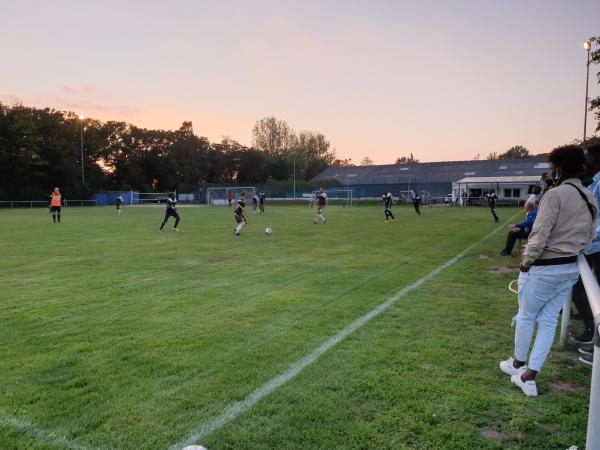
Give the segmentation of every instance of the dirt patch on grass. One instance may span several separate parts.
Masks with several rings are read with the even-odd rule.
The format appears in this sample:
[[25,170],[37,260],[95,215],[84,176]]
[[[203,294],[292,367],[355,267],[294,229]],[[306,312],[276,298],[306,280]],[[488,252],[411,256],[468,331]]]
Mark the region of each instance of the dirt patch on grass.
[[484,437],[488,439],[500,442],[507,440],[507,436],[505,434],[498,430],[492,427],[483,427],[479,429],[480,434]]
[[477,259],[482,260],[486,260],[490,259],[490,257],[483,255],[478,255]]
[[549,393],[561,395],[571,393],[581,393],[585,391],[585,388],[582,386],[574,383],[570,383],[565,381],[557,381],[549,384],[548,389]]
[[518,273],[518,269],[516,268],[502,267],[497,267],[495,268],[490,270],[487,272],[497,275],[514,274]]

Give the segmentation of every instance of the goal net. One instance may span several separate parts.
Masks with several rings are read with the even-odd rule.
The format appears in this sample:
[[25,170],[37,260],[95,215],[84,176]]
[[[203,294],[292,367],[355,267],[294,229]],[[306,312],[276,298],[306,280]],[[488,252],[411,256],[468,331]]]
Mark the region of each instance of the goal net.
[[227,205],[227,196],[230,192],[232,196],[232,203],[234,203],[241,198],[242,193],[245,193],[246,202],[251,202],[252,198],[256,192],[255,187],[251,186],[252,187],[211,187],[207,188],[207,205],[220,205],[222,206]]
[[137,195],[139,195],[139,205],[147,205],[158,204],[165,200],[172,192],[147,192],[145,193],[141,192]]
[[[337,190],[326,190],[325,192],[327,195],[328,205],[339,205],[345,207],[353,207],[353,190],[349,189],[339,189]],[[313,191],[310,205],[315,206],[317,196],[320,191]]]

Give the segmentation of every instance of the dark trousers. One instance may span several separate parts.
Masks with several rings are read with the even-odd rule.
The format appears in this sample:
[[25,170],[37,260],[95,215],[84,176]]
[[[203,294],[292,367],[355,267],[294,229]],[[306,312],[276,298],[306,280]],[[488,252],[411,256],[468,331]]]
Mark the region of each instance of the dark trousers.
[[393,221],[394,219],[394,217],[391,211],[391,210],[386,208],[385,211],[386,220],[392,219]]
[[506,244],[504,250],[506,253],[511,254],[512,251],[517,240],[518,239],[522,239],[527,238],[527,234],[522,230],[517,230],[519,231],[510,231],[508,234]]
[[167,221],[171,216],[175,218],[175,221],[174,228],[177,228],[178,225],[180,220],[180,217],[177,211],[171,210],[167,210],[165,213],[164,219],[160,227],[161,231],[164,227]]
[[[580,315],[584,324],[585,330],[593,334],[594,326],[594,317],[581,279],[580,277],[575,285],[574,284],[572,295],[572,301]],[[600,279],[600,252],[589,255],[586,255],[586,258],[597,280]]]
[[496,222],[500,221],[499,220],[499,218],[496,213],[496,206],[494,205],[489,207],[491,208],[490,209],[492,214],[495,221]]
[[419,215],[421,214],[420,211],[420,202],[416,201],[417,202],[413,202],[414,208],[417,214]]

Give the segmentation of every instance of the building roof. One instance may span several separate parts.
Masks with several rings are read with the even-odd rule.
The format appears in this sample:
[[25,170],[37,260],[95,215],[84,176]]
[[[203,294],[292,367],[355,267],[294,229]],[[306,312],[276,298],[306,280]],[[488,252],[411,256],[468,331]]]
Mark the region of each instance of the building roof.
[[457,183],[463,184],[474,183],[537,183],[540,179],[540,174],[535,176],[514,176],[480,177],[466,177],[455,182]]
[[405,164],[377,165],[367,166],[329,167],[313,180],[329,180],[334,179],[338,180],[343,184],[350,184],[354,185],[411,183],[452,183],[467,177],[502,177],[516,176],[539,177],[543,173],[549,171],[546,157],[531,157],[526,159],[504,160],[458,161]]

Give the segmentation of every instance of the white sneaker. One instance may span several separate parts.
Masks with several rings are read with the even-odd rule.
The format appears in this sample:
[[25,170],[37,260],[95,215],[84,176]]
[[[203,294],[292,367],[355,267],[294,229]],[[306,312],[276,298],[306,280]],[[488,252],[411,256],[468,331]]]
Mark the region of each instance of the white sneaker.
[[525,371],[526,367],[525,365],[519,368],[515,367],[514,364],[514,360],[512,357],[504,361],[501,361],[499,365],[501,370],[505,373],[512,376],[513,375],[520,375]]
[[524,382],[521,378],[521,374],[511,375],[511,382],[521,389],[526,396],[530,396],[534,397],[537,396],[537,391],[536,384],[534,380]]

